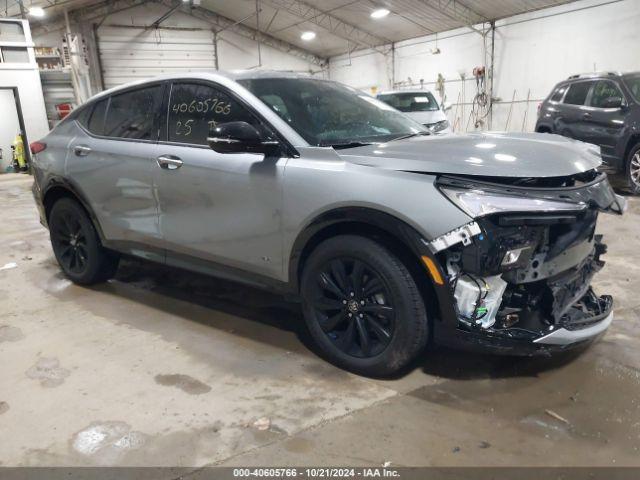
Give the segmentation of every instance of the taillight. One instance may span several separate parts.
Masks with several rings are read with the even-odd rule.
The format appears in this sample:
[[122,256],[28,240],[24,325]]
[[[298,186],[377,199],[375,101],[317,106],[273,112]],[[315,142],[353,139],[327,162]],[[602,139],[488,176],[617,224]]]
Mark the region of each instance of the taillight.
[[32,153],[33,154],[37,154],[45,150],[47,146],[46,143],[35,141],[37,142],[32,142],[30,145],[30,149]]

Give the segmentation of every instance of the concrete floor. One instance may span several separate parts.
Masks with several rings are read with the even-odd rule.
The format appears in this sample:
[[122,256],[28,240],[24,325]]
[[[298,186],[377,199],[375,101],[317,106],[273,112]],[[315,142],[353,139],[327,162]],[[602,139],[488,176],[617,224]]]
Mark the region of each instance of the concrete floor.
[[95,288],[77,287],[63,277],[51,252],[47,231],[39,225],[27,175],[0,175],[0,266],[16,261],[17,268],[0,270],[0,465],[161,465],[195,467],[205,465],[380,465],[388,461],[394,466],[506,465],[593,466],[640,465],[640,265],[640,199],[630,198],[630,210],[624,218],[602,214],[600,228],[609,245],[608,264],[597,278],[596,289],[616,296],[616,320],[602,341],[581,354],[550,359],[523,359],[482,356],[441,349],[428,352],[401,378],[386,381],[361,378],[339,370],[319,359],[305,346],[299,311],[278,297],[238,285],[136,262],[123,264],[116,279]]

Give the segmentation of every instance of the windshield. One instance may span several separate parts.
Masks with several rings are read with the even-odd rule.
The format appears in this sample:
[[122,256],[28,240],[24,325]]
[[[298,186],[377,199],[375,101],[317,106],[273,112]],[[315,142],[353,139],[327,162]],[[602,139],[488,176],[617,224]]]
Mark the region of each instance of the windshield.
[[320,146],[357,146],[364,143],[385,142],[400,137],[415,134],[427,133],[425,128],[382,102],[355,89],[333,82],[309,78],[261,78],[238,80],[241,84],[259,98],[286,122],[311,145]]
[[438,111],[439,106],[433,95],[429,91],[424,92],[410,92],[383,94],[380,94],[377,98],[391,106],[402,112]]
[[631,76],[624,77],[624,81],[630,91],[634,97],[637,102],[640,102],[640,74]]

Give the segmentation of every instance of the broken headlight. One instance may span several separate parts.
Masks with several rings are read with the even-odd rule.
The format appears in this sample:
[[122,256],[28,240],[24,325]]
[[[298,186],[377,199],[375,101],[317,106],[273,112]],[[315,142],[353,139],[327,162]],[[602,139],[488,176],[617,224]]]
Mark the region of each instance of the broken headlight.
[[439,190],[457,206],[471,217],[476,218],[496,213],[505,212],[545,212],[568,211],[580,211],[588,207],[585,203],[572,203],[522,196],[507,195],[478,189],[465,189],[446,187],[442,186]]

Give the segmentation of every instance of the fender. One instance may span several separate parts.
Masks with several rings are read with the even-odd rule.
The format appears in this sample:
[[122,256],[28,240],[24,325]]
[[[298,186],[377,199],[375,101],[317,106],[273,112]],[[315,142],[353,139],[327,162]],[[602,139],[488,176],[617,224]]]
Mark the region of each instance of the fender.
[[309,252],[307,247],[313,244],[315,236],[327,228],[337,226],[341,224],[356,223],[368,225],[386,233],[400,242],[406,247],[414,258],[419,272],[423,273],[435,292],[439,304],[440,316],[439,320],[444,322],[448,325],[457,325],[457,315],[455,311],[453,296],[447,283],[439,286],[432,281],[431,276],[421,259],[422,256],[426,256],[433,261],[443,278],[446,278],[446,274],[435,254],[430,250],[420,234],[412,227],[401,220],[389,214],[377,210],[364,207],[345,207],[322,213],[306,226],[294,242],[289,261],[289,283],[294,291],[299,291],[300,271],[303,262]]
[[[43,207],[48,194],[57,189],[61,189],[66,191],[76,198],[87,212],[97,232],[101,242],[105,244],[105,237],[99,222],[86,196],[78,185],[74,182],[68,179],[58,175],[53,175],[47,179],[46,185],[40,190],[41,194],[41,202]],[[49,224],[48,223],[48,218],[43,219]]]

